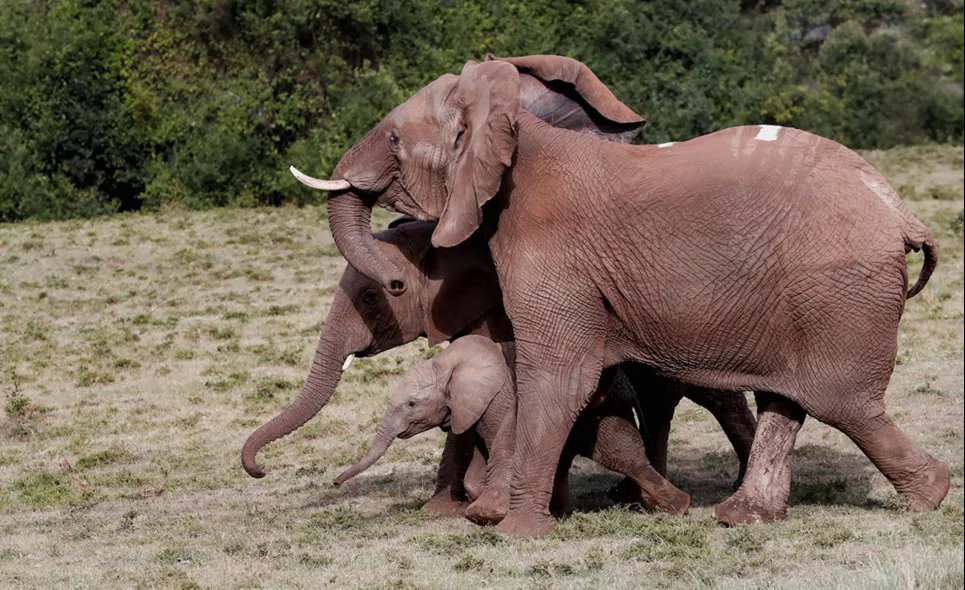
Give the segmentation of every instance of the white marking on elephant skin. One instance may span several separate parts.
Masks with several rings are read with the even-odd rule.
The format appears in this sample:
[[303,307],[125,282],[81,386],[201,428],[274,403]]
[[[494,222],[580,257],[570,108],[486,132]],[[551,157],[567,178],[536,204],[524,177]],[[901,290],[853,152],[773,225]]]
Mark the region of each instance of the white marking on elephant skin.
[[670,147],[676,143],[677,142],[664,142],[666,143],[661,143],[656,146],[656,147],[661,149]]
[[903,206],[899,196],[886,180],[876,173],[870,173],[859,168],[858,173],[859,177],[865,186],[890,208],[893,212],[901,214]]
[[778,134],[782,128],[781,126],[771,125],[760,125],[760,131],[754,139],[762,141],[774,141],[778,138]]
[[355,356],[354,354],[350,354],[345,360],[342,366],[342,370],[343,372],[347,370],[350,366],[354,360]]

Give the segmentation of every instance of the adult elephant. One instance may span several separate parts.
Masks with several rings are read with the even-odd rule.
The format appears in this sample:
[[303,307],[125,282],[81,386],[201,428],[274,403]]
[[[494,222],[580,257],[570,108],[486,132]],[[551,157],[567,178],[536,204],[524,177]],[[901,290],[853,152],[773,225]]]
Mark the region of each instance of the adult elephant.
[[[374,355],[427,336],[430,346],[466,334],[482,335],[498,343],[512,343],[514,334],[502,306],[502,297],[489,250],[482,239],[475,237],[454,248],[436,249],[430,243],[435,224],[402,219],[394,221],[387,230],[377,233],[373,245],[376,252],[397,266],[408,288],[400,297],[387,297],[381,286],[349,265],[341,276],[317,347],[311,371],[301,392],[290,406],[249,436],[242,450],[242,467],[255,478],[265,474],[255,459],[263,445],[295,431],[318,413],[330,401],[350,357]],[[670,382],[639,367],[628,366],[620,385],[644,392],[662,390],[640,407],[648,458],[660,475],[666,475],[667,438],[674,407],[684,395],[712,412],[735,448],[742,474],[746,465],[756,424],[744,398]],[[444,514],[460,514],[467,501],[461,485],[475,446],[474,441],[448,435],[438,473],[436,490],[426,507]],[[639,487],[629,479],[614,490],[614,500],[627,503],[645,503]]]
[[[558,111],[560,119],[607,119],[615,129],[627,124],[606,87],[580,62],[557,56],[531,56],[466,64],[460,75],[443,75],[398,107],[341,158],[332,181],[308,180],[317,187],[330,189],[329,218],[336,245],[351,264],[397,295],[406,289],[395,265],[373,251],[369,209],[376,204],[420,219],[439,220],[432,243],[444,248],[462,243],[480,229],[488,241],[517,341],[518,425],[510,510],[499,529],[516,536],[543,535],[555,526],[548,507],[556,464],[572,424],[596,386],[604,368],[629,360],[641,362],[668,376],[699,386],[756,392],[760,419],[742,487],[714,510],[724,523],[771,521],[785,517],[794,440],[807,413],[849,435],[915,510],[935,508],[948,493],[949,469],[912,442],[885,412],[883,398],[896,358],[897,328],[906,298],[921,290],[936,263],[937,247],[924,225],[910,214],[885,179],[857,154],[830,140],[797,130],[770,126],[737,127],[668,146],[619,145],[550,125],[527,111]],[[915,286],[908,290],[905,252],[924,248],[927,260]]]

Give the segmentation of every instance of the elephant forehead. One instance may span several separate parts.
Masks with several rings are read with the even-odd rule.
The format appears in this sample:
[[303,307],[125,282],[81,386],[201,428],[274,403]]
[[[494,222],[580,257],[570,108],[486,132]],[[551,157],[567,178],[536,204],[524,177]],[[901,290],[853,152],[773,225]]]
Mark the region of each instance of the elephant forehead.
[[449,117],[445,116],[443,121],[439,121],[439,116],[453,110],[445,108],[451,100],[456,88],[457,76],[449,74],[434,81],[413,96],[400,108],[395,111],[392,116],[392,122],[397,128],[401,127],[432,130],[447,122]]
[[435,380],[432,371],[428,371],[420,370],[418,367],[408,374],[404,381],[392,396],[392,405],[401,405],[411,399],[425,399],[431,397],[435,389]]

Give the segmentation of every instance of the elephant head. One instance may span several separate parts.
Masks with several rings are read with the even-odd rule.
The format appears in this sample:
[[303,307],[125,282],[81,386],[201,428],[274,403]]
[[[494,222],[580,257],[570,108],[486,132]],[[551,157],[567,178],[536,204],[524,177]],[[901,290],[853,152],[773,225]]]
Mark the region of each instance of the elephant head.
[[343,156],[333,173],[335,181],[318,180],[296,173],[302,182],[315,188],[334,191],[328,202],[330,226],[337,247],[351,265],[397,296],[407,287],[399,266],[378,253],[370,232],[370,210],[375,204],[423,220],[439,220],[431,241],[436,247],[451,247],[466,240],[482,223],[482,206],[498,193],[505,171],[512,165],[516,147],[516,119],[521,108],[553,125],[622,142],[632,139],[645,122],[619,100],[583,63],[561,56],[529,56],[505,59],[491,58],[483,63],[467,62],[460,75],[443,75],[395,109]]
[[307,422],[326,404],[336,389],[342,373],[353,356],[370,356],[412,341],[424,334],[433,345],[458,335],[501,303],[501,295],[492,261],[485,243],[473,239],[454,249],[439,250],[431,248],[430,237],[435,224],[407,220],[394,222],[390,228],[376,235],[372,247],[374,252],[398,269],[399,275],[412,287],[399,296],[388,298],[381,286],[351,266],[347,267],[340,280],[320,337],[309,376],[294,402],[277,416],[250,435],[242,450],[242,465],[252,477],[262,477],[264,472],[256,462],[256,454],[266,444],[292,432]]
[[496,395],[501,392],[508,393],[513,386],[512,378],[500,347],[487,337],[470,335],[458,339],[437,356],[418,365],[406,376],[392,395],[374,441],[364,458],[341,473],[333,482],[339,485],[371,467],[388,449],[395,437],[405,439],[437,427],[451,430],[455,434],[462,434],[475,425],[483,415]]

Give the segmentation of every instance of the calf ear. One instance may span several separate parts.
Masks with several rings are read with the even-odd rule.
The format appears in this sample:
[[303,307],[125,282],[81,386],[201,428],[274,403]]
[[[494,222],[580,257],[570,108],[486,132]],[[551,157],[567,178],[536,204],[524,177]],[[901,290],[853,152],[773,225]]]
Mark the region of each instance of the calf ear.
[[424,265],[427,280],[425,299],[422,304],[425,315],[426,334],[431,346],[453,338],[490,310],[502,304],[502,297],[495,269],[487,246],[480,238],[474,237],[455,248],[431,249],[426,250]]
[[551,55],[538,55],[504,58],[488,55],[487,60],[503,61],[516,67],[520,74],[520,105],[532,114],[554,126],[591,134],[616,142],[627,143],[636,138],[646,121],[614,96],[610,90],[585,64],[567,57]]
[[515,68],[508,64],[492,61],[479,64],[468,62],[464,67],[456,85],[459,124],[453,130],[453,136],[448,139],[458,154],[450,165],[446,178],[447,201],[431,240],[435,247],[452,247],[466,240],[480,225],[482,218],[482,206],[494,196],[499,189],[504,171],[510,166],[516,147],[516,116],[519,105],[519,76]]
[[[473,346],[462,347],[452,346],[435,358],[437,369],[437,384],[442,378],[446,389],[448,406],[451,413],[451,429],[454,434],[461,434],[473,427],[482,417],[497,394],[507,387],[512,387],[512,379],[498,345],[481,337],[469,337],[480,339],[473,342]],[[486,346],[474,346],[478,343]],[[445,358],[447,354],[452,358]]]

